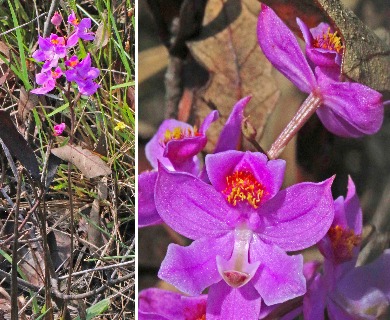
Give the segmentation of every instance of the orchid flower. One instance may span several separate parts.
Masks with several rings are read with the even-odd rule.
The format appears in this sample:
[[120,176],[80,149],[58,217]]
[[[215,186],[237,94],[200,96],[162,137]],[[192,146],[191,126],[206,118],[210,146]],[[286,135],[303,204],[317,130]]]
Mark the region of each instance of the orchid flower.
[[[146,156],[153,168],[156,170],[158,165],[158,161],[171,171],[181,171],[201,176],[203,180],[207,181],[208,177],[204,170],[200,172],[199,162],[197,155],[205,146],[207,142],[206,132],[211,123],[218,119],[218,115],[217,111],[212,111],[205,119],[199,130],[191,126],[186,123],[175,120],[165,120],[161,125],[157,132],[146,146]],[[155,171],[141,173],[138,177],[138,214],[140,227],[148,226],[163,222],[157,212],[154,203],[154,188],[157,177],[157,171]],[[241,131],[241,123],[243,119],[243,112],[251,97],[248,96],[238,101],[234,106],[231,113],[222,130],[214,152],[220,152],[231,149],[235,149],[239,143]]]
[[333,220],[334,211],[331,190],[332,178],[320,183],[301,183],[280,191],[285,169],[285,160],[270,160],[262,153],[241,152],[232,150],[206,156],[206,170],[212,186],[188,173],[170,171],[160,165],[155,191],[156,208],[162,218],[172,229],[195,241],[186,248],[171,243],[159,272],[159,277],[175,286],[184,293],[191,295],[197,295],[210,286],[206,319],[258,319],[262,299],[266,305],[278,304],[304,294],[306,290],[306,282],[302,273],[303,259],[301,255],[287,255],[285,251],[294,251],[306,248],[316,243],[325,235]]
[[66,127],[65,123],[60,123],[62,124],[55,125],[54,128],[54,136],[60,136],[62,134]]
[[35,60],[40,61],[45,61],[45,62],[42,68],[42,72],[45,72],[53,68],[57,67],[59,58],[64,58],[66,55],[66,42],[64,38],[60,37],[55,34],[51,34],[49,38],[42,38],[40,35],[38,39],[39,49],[34,52],[32,56]]
[[58,67],[54,70],[49,70],[45,72],[38,73],[36,76],[36,81],[38,85],[41,85],[41,87],[31,90],[31,93],[40,94],[45,94],[51,91],[55,88],[56,80],[57,79],[63,75],[62,69]]
[[346,199],[340,197],[335,200],[335,218],[327,234],[318,244],[320,250],[325,258],[323,270],[323,274],[316,273],[313,281],[308,287],[308,291],[303,300],[303,310],[304,318],[310,320],[319,320],[324,319],[324,310],[326,309],[330,320],[378,319],[390,307],[390,250],[386,250],[382,256],[369,265],[355,268],[360,247],[362,228],[362,213],[352,179],[350,178],[348,184],[348,191]]
[[76,56],[71,57],[66,63],[66,65],[73,68],[65,71],[65,75],[68,81],[73,81],[77,83],[80,93],[84,95],[91,95],[96,92],[99,87],[97,83],[93,82],[93,79],[97,78],[100,72],[97,68],[91,66],[91,60],[89,52],[83,60],[79,62]]
[[145,320],[206,320],[206,307],[207,295],[203,295],[196,297],[190,297],[177,293],[159,289],[152,288],[144,290],[139,293],[139,297],[138,320]]
[[74,32],[70,36],[68,39],[67,43],[68,47],[73,47],[77,43],[80,38],[87,41],[90,41],[94,39],[94,35],[93,32],[88,31],[91,27],[91,19],[89,18],[83,18],[80,22],[77,18],[74,12],[75,11],[72,11],[68,18],[68,23],[69,23],[75,27]]
[[[380,129],[383,119],[384,108],[381,94],[367,86],[357,83],[341,82],[328,75],[326,69],[316,65],[313,70],[300,48],[297,40],[293,34],[276,14],[269,7],[262,5],[257,27],[258,39],[261,48],[264,54],[276,68],[302,91],[310,94],[289,124],[272,146],[268,154],[272,158],[276,158],[283,148],[314,112],[316,112],[324,126],[331,132],[342,137],[360,137],[364,135],[376,133]],[[319,53],[329,55],[334,52],[333,58],[338,62],[337,53],[340,46],[330,41],[328,46],[325,42],[321,53],[319,48],[308,47],[307,53],[314,63],[318,62]],[[309,34],[302,21],[297,20],[303,31],[306,41],[312,43],[313,34]]]

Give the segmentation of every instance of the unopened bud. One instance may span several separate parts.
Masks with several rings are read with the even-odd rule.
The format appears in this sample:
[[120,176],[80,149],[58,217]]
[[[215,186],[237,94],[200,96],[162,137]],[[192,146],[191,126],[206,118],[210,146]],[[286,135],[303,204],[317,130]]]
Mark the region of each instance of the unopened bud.
[[246,138],[250,141],[255,140],[256,140],[257,131],[256,130],[253,125],[249,122],[249,118],[244,118],[242,121],[241,125],[241,129],[244,136]]
[[51,23],[56,26],[59,26],[61,24],[62,20],[62,18],[60,14],[56,11],[51,19]]

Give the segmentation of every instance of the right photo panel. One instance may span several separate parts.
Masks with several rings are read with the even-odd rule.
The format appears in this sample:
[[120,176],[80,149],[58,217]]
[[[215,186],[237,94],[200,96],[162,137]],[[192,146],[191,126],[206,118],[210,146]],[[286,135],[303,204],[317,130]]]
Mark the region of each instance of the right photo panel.
[[390,319],[390,153],[388,148],[390,141],[390,3],[377,0],[295,0],[291,1],[257,0],[140,0],[138,4],[138,208],[138,319],[229,320],[288,319],[329,320]]

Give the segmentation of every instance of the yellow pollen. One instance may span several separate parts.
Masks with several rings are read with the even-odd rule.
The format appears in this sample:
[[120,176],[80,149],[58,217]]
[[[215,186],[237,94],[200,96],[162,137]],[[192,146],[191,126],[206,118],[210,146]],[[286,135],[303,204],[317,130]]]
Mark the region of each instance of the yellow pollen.
[[203,315],[202,316],[197,318],[196,320],[206,320],[206,315],[205,314]]
[[55,45],[59,44],[59,40],[57,39],[53,39],[52,38],[51,43]]
[[54,78],[58,77],[59,73],[54,71],[51,71],[52,77]]
[[223,192],[227,197],[227,201],[234,206],[239,202],[247,201],[252,207],[257,208],[260,204],[262,199],[265,194],[265,189],[263,185],[257,181],[253,174],[248,171],[237,171],[232,174],[226,177],[227,187]]
[[341,226],[337,225],[335,227],[331,227],[328,232],[328,235],[331,241],[334,255],[337,262],[345,262],[352,259],[353,255],[353,248],[360,245],[361,239],[361,235],[355,235],[354,231],[350,229],[343,229]]
[[78,19],[76,18],[70,21],[70,22],[75,25],[78,25],[79,23]]
[[78,63],[78,61],[77,60],[73,60],[69,62],[69,66],[71,67],[75,67]]
[[164,134],[164,137],[161,142],[164,145],[170,141],[173,140],[180,140],[186,138],[194,137],[198,136],[202,136],[202,134],[198,132],[198,131],[195,125],[194,128],[185,128],[177,127],[172,130],[167,129]]
[[313,42],[313,46],[316,48],[324,49],[334,51],[340,54],[344,47],[343,46],[341,41],[341,37],[337,35],[337,31],[333,33],[330,32],[330,28],[328,28],[327,32],[322,35],[315,38]]

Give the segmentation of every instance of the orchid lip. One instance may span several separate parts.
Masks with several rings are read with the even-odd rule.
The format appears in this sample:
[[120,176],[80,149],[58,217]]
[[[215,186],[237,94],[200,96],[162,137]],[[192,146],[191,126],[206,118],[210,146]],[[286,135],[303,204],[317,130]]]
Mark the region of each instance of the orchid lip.
[[252,238],[253,233],[251,230],[241,227],[235,229],[235,238],[233,251],[232,255],[229,260],[225,260],[223,257],[219,256],[216,257],[217,267],[219,272],[221,276],[228,285],[234,288],[238,288],[243,286],[251,280],[255,274],[261,262],[248,263],[249,253],[249,248],[250,242]]

